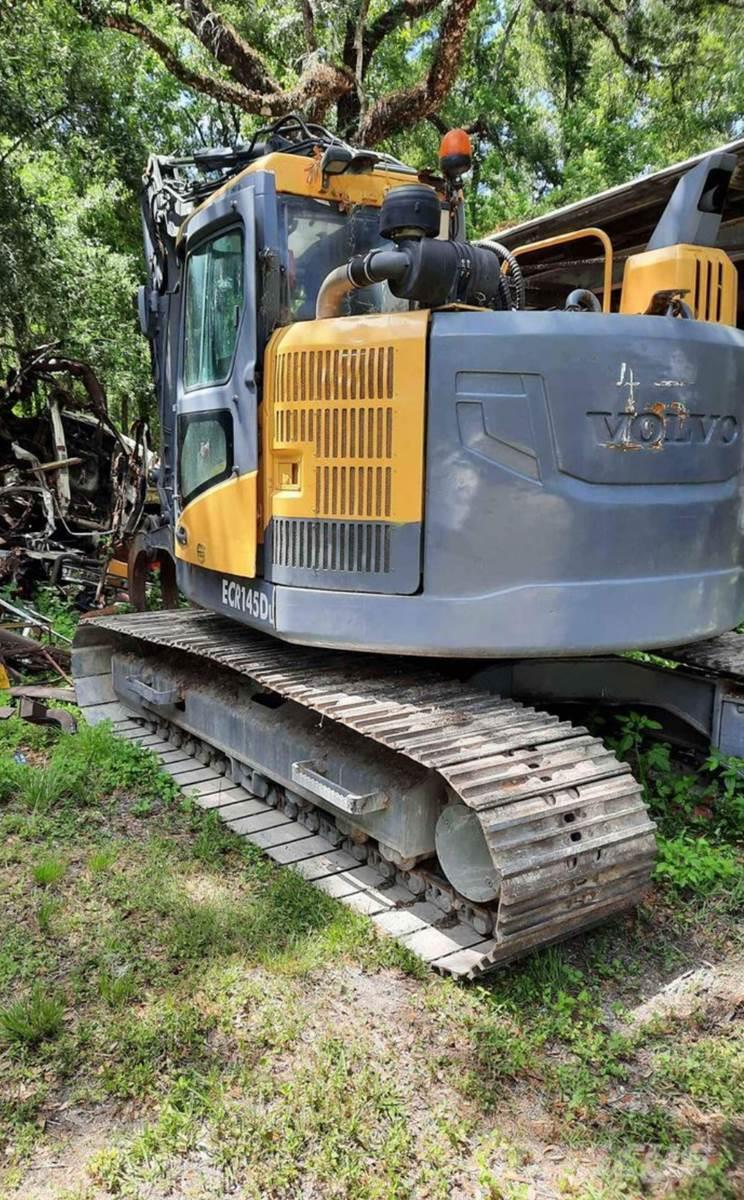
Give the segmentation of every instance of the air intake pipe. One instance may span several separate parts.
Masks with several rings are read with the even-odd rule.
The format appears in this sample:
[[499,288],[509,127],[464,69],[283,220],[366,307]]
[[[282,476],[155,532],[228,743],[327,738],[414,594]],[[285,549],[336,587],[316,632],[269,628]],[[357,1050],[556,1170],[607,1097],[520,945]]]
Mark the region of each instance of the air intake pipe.
[[321,319],[341,315],[344,298],[351,292],[383,281],[388,283],[394,296],[431,307],[456,302],[507,310],[511,305],[507,283],[502,273],[500,258],[491,249],[467,242],[438,240],[441,210],[436,191],[424,185],[406,185],[391,190],[384,199],[380,216],[380,233],[395,242],[395,249],[378,249],[352,259],[345,265],[330,272],[321,286],[316,303],[316,316]]

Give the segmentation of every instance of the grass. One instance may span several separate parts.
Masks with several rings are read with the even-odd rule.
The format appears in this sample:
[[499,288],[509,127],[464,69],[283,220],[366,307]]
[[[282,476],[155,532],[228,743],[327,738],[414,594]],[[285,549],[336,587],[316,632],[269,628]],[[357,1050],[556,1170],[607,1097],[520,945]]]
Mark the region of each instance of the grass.
[[64,875],[66,867],[64,862],[59,859],[52,857],[46,857],[33,868],[33,879],[35,883],[41,887],[48,887],[58,882]]
[[[733,1122],[743,1103],[742,1053],[732,1022],[701,1013],[638,1025],[626,1015],[645,994],[692,963],[731,952],[736,880],[720,863],[735,862],[737,777],[726,763],[710,763],[690,781],[672,786],[645,728],[619,726],[629,757],[642,755],[645,784],[666,841],[691,840],[692,874],[678,856],[649,906],[572,943],[545,950],[469,989],[431,976],[402,947],[374,936],[369,923],[271,862],[178,792],[147,751],[115,740],[104,726],[69,735],[9,722],[0,723],[0,1011],[0,1198],[26,1196],[44,1160],[64,1162],[66,1200],[187,1195],[293,1200],[301,1194],[339,1200],[446,1200],[457,1194],[478,1200],[531,1198],[534,1189],[579,1200],[632,1200],[636,1197],[733,1200],[736,1190]],[[696,814],[702,792],[713,818]]]
[[43,1041],[55,1038],[61,1030],[64,1014],[64,1006],[58,997],[46,993],[42,984],[36,984],[27,998],[17,1000],[0,1009],[0,1040],[17,1045],[34,1046]]

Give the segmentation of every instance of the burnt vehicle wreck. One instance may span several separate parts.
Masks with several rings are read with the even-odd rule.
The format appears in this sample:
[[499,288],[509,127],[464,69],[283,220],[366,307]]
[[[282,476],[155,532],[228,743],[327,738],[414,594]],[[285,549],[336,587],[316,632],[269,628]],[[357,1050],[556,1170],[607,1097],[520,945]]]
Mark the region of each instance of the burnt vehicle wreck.
[[128,543],[146,518],[148,506],[148,471],[152,462],[145,423],[135,425],[132,438],[120,433],[109,416],[104,388],[89,365],[58,353],[55,346],[42,346],[25,357],[0,386],[0,584],[13,582],[21,595],[29,597],[37,583],[80,584],[82,603],[100,597],[110,567],[127,554]]

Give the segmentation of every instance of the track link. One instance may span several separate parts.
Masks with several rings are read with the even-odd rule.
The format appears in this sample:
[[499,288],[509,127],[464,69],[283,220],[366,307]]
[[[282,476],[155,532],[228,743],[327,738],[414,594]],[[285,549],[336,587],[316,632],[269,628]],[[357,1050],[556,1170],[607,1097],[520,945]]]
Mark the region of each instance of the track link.
[[440,774],[452,795],[477,813],[500,883],[498,902],[478,907],[456,893],[436,871],[398,872],[398,879],[416,892],[441,893],[442,908],[455,910],[487,938],[441,958],[440,969],[472,978],[536,947],[559,940],[636,904],[648,885],[655,852],[653,829],[637,783],[626,766],[586,730],[508,699],[490,695],[430,669],[399,660],[295,647],[247,630],[208,612],[187,611],[105,617],[86,622],[75,645],[130,644],[167,648],[250,678],[253,682]]

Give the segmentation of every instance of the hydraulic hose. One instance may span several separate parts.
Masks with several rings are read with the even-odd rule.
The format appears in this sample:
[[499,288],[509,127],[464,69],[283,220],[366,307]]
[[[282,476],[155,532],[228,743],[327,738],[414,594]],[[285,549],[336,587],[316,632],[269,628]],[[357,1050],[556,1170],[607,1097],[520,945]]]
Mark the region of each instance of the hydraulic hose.
[[509,268],[509,274],[507,278],[507,288],[510,282],[513,286],[515,306],[518,309],[524,309],[526,301],[526,288],[523,274],[517,258],[509,249],[499,242],[492,240],[480,240],[476,245],[493,251],[502,262],[506,262]]

